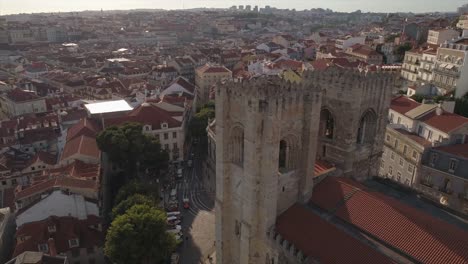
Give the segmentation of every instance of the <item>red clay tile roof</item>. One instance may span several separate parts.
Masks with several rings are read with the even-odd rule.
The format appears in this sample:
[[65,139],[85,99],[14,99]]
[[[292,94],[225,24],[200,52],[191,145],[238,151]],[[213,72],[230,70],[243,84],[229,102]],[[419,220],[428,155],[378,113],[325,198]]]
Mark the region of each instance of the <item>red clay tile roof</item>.
[[226,67],[222,66],[213,66],[206,64],[196,69],[196,71],[203,73],[224,73],[222,72],[228,73],[230,72]]
[[314,176],[316,177],[333,170],[336,168],[331,164],[323,160],[316,160],[314,166]]
[[188,91],[193,94],[195,89],[195,86],[189,82],[184,78],[183,77],[179,77],[177,78],[167,86],[167,88],[173,85],[173,84],[177,84],[184,88]]
[[[312,197],[311,202],[322,207],[336,209],[336,216],[386,244],[404,253],[422,263],[465,263],[468,258],[468,232],[429,215],[417,209],[406,205],[393,198],[368,190],[360,184],[352,180],[348,179],[329,177],[327,181],[337,181],[333,183],[324,181],[315,187],[314,193],[321,193],[320,199]],[[352,193],[335,187],[335,191],[327,191],[329,186],[334,184],[336,186],[348,185],[356,191]],[[324,206],[320,206],[321,200],[343,201],[346,197],[344,204],[338,203],[334,205],[330,202]]]
[[55,184],[56,180],[57,179],[51,179],[44,182],[39,183],[35,185],[29,186],[24,189],[18,191],[15,195],[15,200],[16,200],[28,197],[35,194],[44,192],[45,191],[53,188]]
[[75,138],[76,137],[84,135],[90,137],[95,137],[96,135],[100,130],[99,126],[92,120],[91,120],[87,118],[82,118],[79,122],[68,129],[67,134],[67,139],[65,140],[69,141]]
[[[93,216],[88,216],[89,219],[81,220],[71,217],[62,217],[52,216],[44,220],[28,223],[19,227],[16,233],[16,237],[26,237],[25,241],[17,243],[13,256],[17,256],[25,251],[38,251],[38,244],[47,244],[48,238],[53,238],[55,242],[57,253],[65,253],[71,249],[69,246],[69,240],[74,239],[79,239],[79,248],[90,248],[95,246],[102,247],[104,242],[104,233],[90,226],[97,226],[101,224],[100,218]],[[48,232],[48,226],[56,226],[56,232]]]
[[15,102],[22,102],[36,99],[41,98],[34,93],[34,92],[22,90],[18,88],[15,88],[7,93],[7,97],[11,100]]
[[421,104],[415,101],[404,96],[400,96],[395,98],[394,97],[391,101],[390,108],[391,109],[403,115],[409,111],[421,105]]
[[178,120],[174,119],[170,113],[153,104],[149,103],[146,103],[139,106],[123,117],[113,118],[106,119],[104,123],[108,126],[115,125],[120,125],[129,122],[136,122],[145,125],[151,125],[153,129],[160,129],[162,123],[166,122],[169,128],[180,127],[182,123]]
[[79,179],[72,178],[68,177],[59,177],[44,181],[34,185],[28,186],[23,189],[18,186],[15,195],[15,200],[20,200],[27,197],[37,194],[43,193],[51,190],[55,187],[69,188],[88,189],[96,189],[98,186],[97,182],[93,180]]
[[71,110],[66,110],[67,114],[61,116],[62,122],[72,121],[77,120],[79,120],[86,117],[87,115],[87,111],[84,109],[75,109]]
[[285,239],[293,244],[307,256],[321,263],[394,263],[392,260],[385,256],[322,219],[306,208],[303,205],[295,204],[277,218],[276,225],[276,231]]
[[303,68],[303,64],[301,61],[297,61],[289,59],[283,59],[276,62],[275,61],[275,66],[280,68],[283,69],[289,69],[298,70]]
[[96,181],[99,179],[100,171],[100,164],[87,164],[82,161],[78,160],[74,160],[73,162],[65,166],[46,170],[43,174],[49,176],[56,177],[63,176],[75,178],[83,178],[88,179],[96,177]]
[[458,156],[463,157],[468,159],[468,143],[464,144],[459,144],[444,146],[436,147],[433,149],[440,151]]
[[311,201],[310,202],[325,210],[330,211],[334,210],[335,206],[342,200],[344,196],[354,190],[353,186],[338,181],[332,180],[329,176],[319,183],[320,188],[314,188],[312,195]]
[[94,158],[98,160],[100,157],[100,151],[97,145],[95,138],[86,136],[87,135],[83,135],[66,142],[62,153],[61,160],[62,161],[76,154],[84,155],[90,157]]
[[448,133],[468,123],[468,118],[455,114],[444,111],[442,115],[436,115],[436,111],[432,111],[432,112],[422,117],[420,120],[428,125],[437,129],[443,132]]
[[55,165],[57,160],[56,155],[47,152],[39,151],[32,157],[32,158],[27,166],[27,167],[35,163],[40,161],[46,164],[51,165]]

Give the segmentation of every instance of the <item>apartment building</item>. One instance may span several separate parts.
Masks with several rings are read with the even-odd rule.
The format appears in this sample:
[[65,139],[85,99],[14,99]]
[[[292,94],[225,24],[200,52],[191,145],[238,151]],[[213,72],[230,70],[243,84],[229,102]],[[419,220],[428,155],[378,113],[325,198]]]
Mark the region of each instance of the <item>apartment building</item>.
[[438,50],[433,70],[433,82],[439,89],[439,94],[446,94],[455,91],[455,97],[459,98],[465,95],[468,91],[468,36],[466,37],[462,37],[455,40],[449,41],[441,45]]
[[436,60],[437,54],[437,47],[433,47],[435,48],[429,48],[423,51],[422,54],[419,67],[418,70],[418,80],[419,80],[423,83],[429,83],[432,81],[433,75],[434,61]]
[[5,113],[10,117],[11,117],[33,113],[42,113],[47,111],[46,102],[45,98],[38,96],[35,92],[31,91],[23,90],[17,88],[7,92],[5,95],[0,96],[0,104],[3,111]]
[[427,152],[422,158],[421,174],[418,175],[415,182],[415,188],[428,198],[461,213],[468,214],[468,143],[460,144],[436,147]]
[[197,91],[197,105],[201,105],[209,101],[209,95],[211,87],[221,80],[226,79],[232,79],[232,72],[224,66],[219,66],[206,64],[196,69],[195,79],[195,83]]
[[406,51],[401,71],[401,75],[404,79],[409,81],[412,82],[416,82],[418,78],[419,70],[422,58],[422,50],[418,49],[412,49],[414,50]]
[[433,104],[422,104],[403,96],[392,99],[389,112],[389,123],[387,127],[384,144],[383,153],[380,166],[379,176],[391,179],[396,182],[412,187],[417,181],[421,168],[421,159],[425,153],[433,147],[462,144],[468,140],[468,119],[444,110],[444,106]]
[[464,30],[468,30],[468,14],[463,14],[465,15],[461,15],[459,19],[459,22],[457,23],[457,27]]
[[427,42],[428,44],[437,45],[443,44],[446,40],[447,41],[458,38],[460,34],[457,30],[451,29],[434,29],[428,31],[428,37]]
[[364,46],[366,37],[364,36],[355,37],[349,36],[345,36],[347,37],[335,39],[337,40],[335,42],[335,47],[342,50],[345,50],[352,46],[356,44],[360,44]]

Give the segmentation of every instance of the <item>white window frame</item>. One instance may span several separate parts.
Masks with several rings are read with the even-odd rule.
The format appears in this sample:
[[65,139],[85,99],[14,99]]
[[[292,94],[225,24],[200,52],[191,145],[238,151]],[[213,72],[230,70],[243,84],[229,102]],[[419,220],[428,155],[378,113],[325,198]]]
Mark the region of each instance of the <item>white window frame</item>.
[[450,159],[449,163],[449,167],[448,171],[451,173],[454,173],[457,168],[458,164],[459,161],[456,159],[452,159],[454,158]]
[[76,239],[72,239],[68,240],[69,246],[70,248],[74,248],[79,247],[79,239],[75,238]]

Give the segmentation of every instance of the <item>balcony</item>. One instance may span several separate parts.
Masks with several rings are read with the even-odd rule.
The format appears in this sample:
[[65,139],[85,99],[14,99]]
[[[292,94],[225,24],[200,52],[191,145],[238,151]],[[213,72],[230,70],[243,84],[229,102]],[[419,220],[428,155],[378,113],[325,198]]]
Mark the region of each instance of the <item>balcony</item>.
[[402,68],[401,70],[409,73],[416,74],[419,72],[415,70],[405,69],[407,68]]
[[454,67],[450,69],[438,66],[436,66],[435,68],[434,66],[433,72],[437,73],[441,75],[456,77],[458,78],[460,76],[460,72],[459,72],[457,67],[453,66]]
[[425,181],[421,181],[420,184],[427,187],[432,188],[433,187],[433,183],[432,183]]

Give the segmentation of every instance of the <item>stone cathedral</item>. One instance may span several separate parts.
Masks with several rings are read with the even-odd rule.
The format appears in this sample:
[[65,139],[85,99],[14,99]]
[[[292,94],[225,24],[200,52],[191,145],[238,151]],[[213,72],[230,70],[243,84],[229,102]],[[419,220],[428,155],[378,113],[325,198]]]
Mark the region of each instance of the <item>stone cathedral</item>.
[[379,158],[381,154],[387,114],[395,79],[393,74],[379,71],[371,72],[330,68],[323,71],[306,72],[300,84],[287,82],[278,77],[266,76],[224,83],[216,88],[216,239],[217,263],[236,264],[260,264],[293,263],[285,260],[274,246],[269,232],[280,214],[296,203],[305,203],[311,198],[314,186],[325,172],[329,177],[338,176],[365,179],[377,174]]

